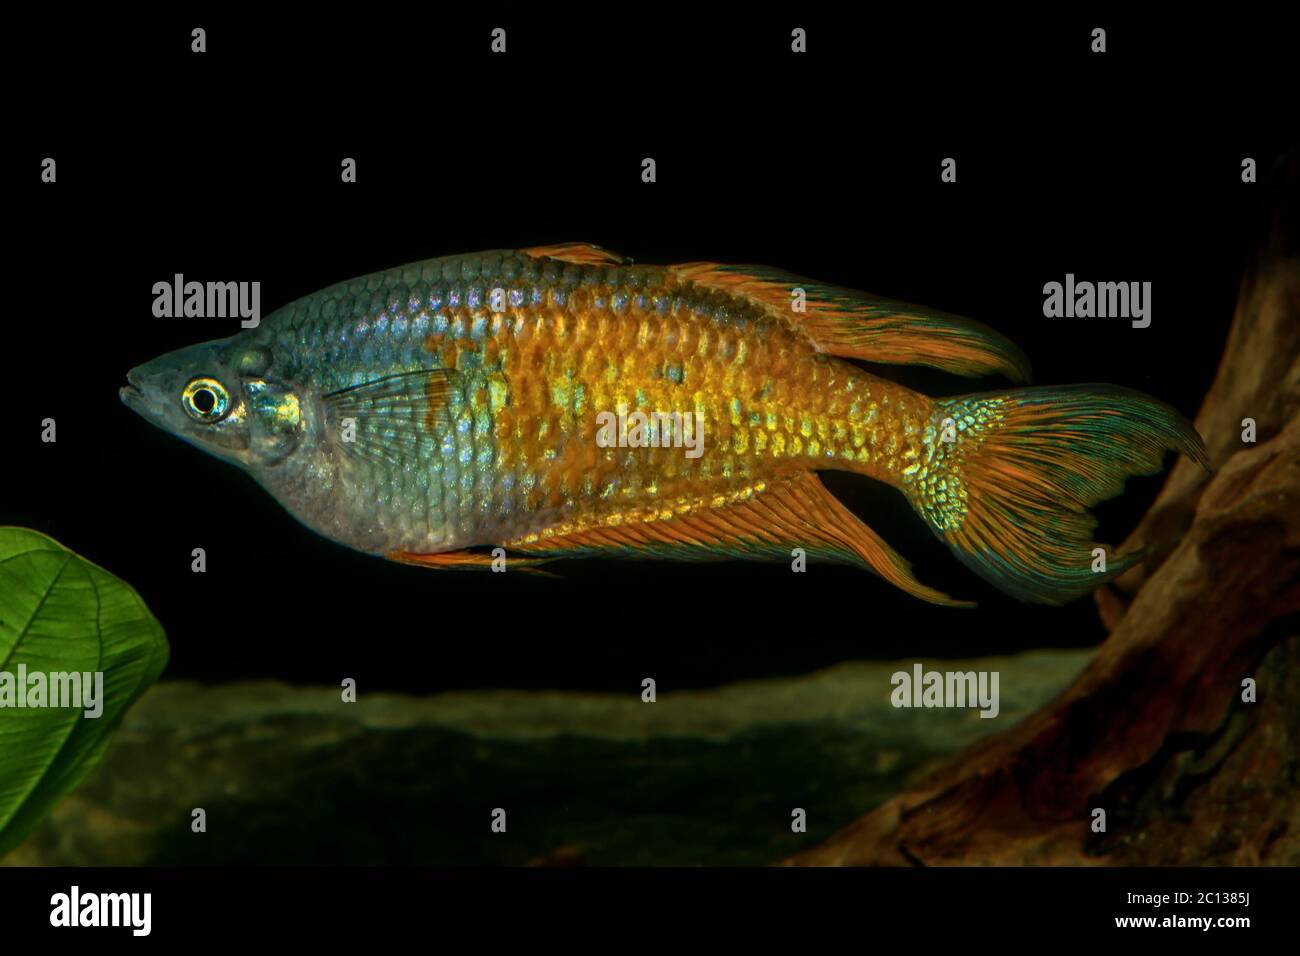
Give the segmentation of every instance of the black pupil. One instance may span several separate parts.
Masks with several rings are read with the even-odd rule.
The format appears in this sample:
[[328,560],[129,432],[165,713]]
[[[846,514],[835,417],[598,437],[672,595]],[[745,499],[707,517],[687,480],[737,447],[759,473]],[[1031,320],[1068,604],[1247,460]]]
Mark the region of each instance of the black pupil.
[[192,401],[196,409],[203,414],[208,414],[216,407],[216,395],[209,389],[204,388],[198,390],[194,393]]

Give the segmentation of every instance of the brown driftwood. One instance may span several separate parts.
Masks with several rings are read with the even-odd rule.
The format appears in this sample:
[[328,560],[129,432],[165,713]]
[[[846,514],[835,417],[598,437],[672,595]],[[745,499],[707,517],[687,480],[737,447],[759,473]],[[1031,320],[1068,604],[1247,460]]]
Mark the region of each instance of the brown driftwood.
[[[785,862],[796,865],[932,865],[1300,863],[1300,790],[1296,778],[1300,747],[1300,333],[1300,257],[1285,244],[1298,224],[1279,222],[1245,277],[1223,360],[1196,422],[1217,469],[1213,476],[1181,459],[1152,509],[1121,550],[1147,546],[1151,559],[1098,594],[1098,607],[1111,634],[1088,667],[1062,696],[1003,734],[987,739],[808,852]],[[1284,175],[1283,196],[1292,195],[1298,175],[1295,163]],[[1244,418],[1256,420],[1257,443],[1243,442]],[[1243,680],[1257,684],[1257,702],[1243,701]],[[1096,809],[1105,810],[1105,832],[1093,829]]]

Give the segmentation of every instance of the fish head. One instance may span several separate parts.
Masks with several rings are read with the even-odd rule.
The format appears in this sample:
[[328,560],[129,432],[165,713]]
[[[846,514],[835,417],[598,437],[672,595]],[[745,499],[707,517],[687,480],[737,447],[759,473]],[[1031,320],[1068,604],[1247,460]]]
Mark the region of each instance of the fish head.
[[198,344],[167,353],[131,370],[127,375],[128,385],[119,391],[122,402],[154,425],[218,457],[256,472],[279,465],[297,450],[310,430],[305,394],[292,380],[277,375],[271,349],[239,335],[228,339]]

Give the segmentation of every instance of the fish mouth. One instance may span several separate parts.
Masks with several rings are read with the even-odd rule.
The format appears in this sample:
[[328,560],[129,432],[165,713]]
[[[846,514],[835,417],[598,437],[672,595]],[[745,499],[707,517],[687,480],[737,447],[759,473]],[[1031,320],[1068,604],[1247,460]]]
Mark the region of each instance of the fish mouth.
[[119,389],[119,398],[127,406],[138,412],[142,412],[146,402],[145,395],[141,388],[137,369],[132,369],[126,376],[128,384]]

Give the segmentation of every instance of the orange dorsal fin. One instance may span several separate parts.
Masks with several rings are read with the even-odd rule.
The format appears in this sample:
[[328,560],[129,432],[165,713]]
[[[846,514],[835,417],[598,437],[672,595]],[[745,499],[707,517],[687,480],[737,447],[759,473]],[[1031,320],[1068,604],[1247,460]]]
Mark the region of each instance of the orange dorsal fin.
[[803,548],[810,557],[860,566],[870,570],[911,595],[933,603],[954,606],[974,606],[919,583],[908,562],[830,494],[813,472],[796,472],[774,481],[754,485],[729,495],[676,503],[671,507],[619,513],[582,527],[560,526],[507,542],[504,546],[517,552],[554,558],[593,555],[670,558],[674,560],[789,559],[793,548]]
[[582,243],[563,243],[554,245],[533,247],[521,250],[526,254],[535,258],[550,258],[576,265],[612,265],[625,264],[631,261],[625,257],[592,244]]
[[670,272],[687,281],[738,296],[760,306],[783,322],[802,331],[819,351],[842,357],[887,364],[924,365],[967,377],[1000,373],[1015,381],[1028,381],[1030,371],[1028,359],[1020,349],[1003,336],[979,322],[951,314],[817,282],[761,266],[696,262],[667,267]]

